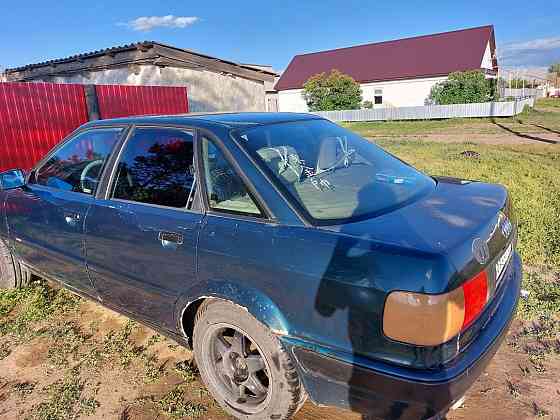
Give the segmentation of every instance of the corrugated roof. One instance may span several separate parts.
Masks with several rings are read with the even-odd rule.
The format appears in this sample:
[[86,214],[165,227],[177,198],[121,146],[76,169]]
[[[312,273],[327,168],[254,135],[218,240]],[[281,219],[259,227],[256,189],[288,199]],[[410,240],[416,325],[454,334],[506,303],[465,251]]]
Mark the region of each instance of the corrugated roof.
[[492,25],[480,27],[368,44],[295,56],[276,84],[276,90],[299,89],[311,76],[336,69],[362,83],[447,75],[452,72],[479,69],[481,65],[487,43],[494,47],[494,30]]
[[73,61],[100,56],[108,54],[113,54],[119,52],[144,48],[151,48],[155,42],[152,41],[142,41],[140,42],[127,44],[119,46],[116,46],[89,52],[72,55],[67,57],[29,64],[23,66],[5,69],[6,73],[12,72],[23,71],[38,67],[48,66],[55,64],[61,64]]
[[14,68],[7,68],[4,73],[9,73],[29,70],[34,68],[67,63],[78,60],[82,60],[110,54],[115,54],[119,52],[141,49],[147,49],[151,48],[155,45],[171,48],[179,51],[183,51],[203,57],[232,65],[246,69],[277,76],[278,74],[271,69],[257,68],[258,65],[246,65],[227,60],[221,59],[197,52],[192,50],[180,48],[159,42],[153,41],[142,41],[140,42],[127,44],[93,51],[69,56],[67,57],[40,62]]

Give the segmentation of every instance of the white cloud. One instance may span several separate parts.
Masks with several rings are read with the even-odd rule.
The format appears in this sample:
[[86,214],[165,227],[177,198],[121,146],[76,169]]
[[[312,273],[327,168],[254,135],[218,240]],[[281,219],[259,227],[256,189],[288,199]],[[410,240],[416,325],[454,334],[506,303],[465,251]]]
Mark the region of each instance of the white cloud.
[[540,67],[547,66],[552,63],[560,61],[560,37],[552,37],[548,38],[542,38],[520,42],[506,43],[501,46],[498,50],[498,58],[501,65],[510,66]]
[[522,42],[512,43],[508,43],[504,45],[503,50],[508,52],[531,51],[546,51],[555,49],[560,48],[560,37],[553,37],[549,38],[544,38],[538,39]]
[[194,16],[181,16],[167,15],[165,16],[149,16],[139,17],[128,22],[125,25],[136,31],[141,31],[146,32],[158,27],[177,28],[184,28],[198,22],[201,18]]

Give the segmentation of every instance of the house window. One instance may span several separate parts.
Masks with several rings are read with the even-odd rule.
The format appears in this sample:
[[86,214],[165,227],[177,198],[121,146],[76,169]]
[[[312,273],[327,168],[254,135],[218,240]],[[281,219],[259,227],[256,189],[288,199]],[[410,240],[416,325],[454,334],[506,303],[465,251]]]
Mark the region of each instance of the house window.
[[383,103],[383,90],[381,89],[375,89],[374,94],[374,104],[378,105]]

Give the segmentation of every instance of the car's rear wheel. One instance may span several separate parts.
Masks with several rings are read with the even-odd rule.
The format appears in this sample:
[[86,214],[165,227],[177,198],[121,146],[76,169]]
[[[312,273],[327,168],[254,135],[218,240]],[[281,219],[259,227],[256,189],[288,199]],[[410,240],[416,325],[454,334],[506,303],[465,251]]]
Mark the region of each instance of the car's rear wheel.
[[288,419],[298,411],[305,401],[306,395],[292,360],[285,351],[278,339],[271,334],[270,330],[251,316],[248,312],[229,302],[221,300],[211,300],[206,302],[199,308],[195,321],[193,340],[195,356],[202,379],[211,393],[225,411],[237,418],[250,420],[265,419]]
[[28,270],[26,270],[12,254],[6,244],[0,240],[0,289],[7,289],[23,287],[28,284],[31,276]]

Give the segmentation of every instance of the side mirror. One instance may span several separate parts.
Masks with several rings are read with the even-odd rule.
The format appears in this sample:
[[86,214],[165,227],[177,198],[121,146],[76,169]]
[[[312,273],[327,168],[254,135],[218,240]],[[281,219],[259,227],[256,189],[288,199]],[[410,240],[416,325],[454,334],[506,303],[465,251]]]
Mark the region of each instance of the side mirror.
[[0,190],[6,190],[18,188],[22,187],[26,184],[25,175],[24,171],[20,169],[14,169],[0,173]]

